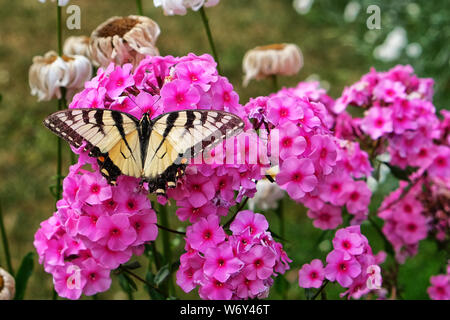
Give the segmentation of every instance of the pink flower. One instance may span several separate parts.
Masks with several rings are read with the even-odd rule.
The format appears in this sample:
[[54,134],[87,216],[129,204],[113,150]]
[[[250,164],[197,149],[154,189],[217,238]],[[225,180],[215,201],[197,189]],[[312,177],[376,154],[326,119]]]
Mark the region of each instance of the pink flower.
[[161,90],[161,96],[163,103],[165,112],[174,111],[184,109],[191,109],[200,101],[200,96],[198,90],[194,87],[190,86],[189,82],[182,80],[174,80],[166,84],[165,84]]
[[93,244],[90,249],[92,253],[92,255],[97,261],[101,261],[102,265],[110,269],[115,269],[121,264],[125,263],[130,259],[132,255],[132,251],[130,247],[124,250],[116,251],[109,249],[108,246],[104,246],[99,244]]
[[344,287],[348,287],[352,284],[354,279],[361,273],[361,266],[356,259],[352,256],[346,256],[345,252],[338,250],[334,250],[329,253],[326,259],[327,265],[325,268],[325,276],[328,280],[333,281],[337,281],[340,285]]
[[386,102],[394,102],[396,98],[406,98],[405,87],[403,84],[397,81],[393,81],[388,79],[384,79],[374,87],[373,93],[375,97]]
[[84,201],[91,205],[100,204],[104,201],[112,197],[112,193],[111,186],[107,183],[106,179],[101,176],[97,173],[84,173],[81,179],[78,193],[79,200]]
[[137,236],[134,245],[139,245],[149,241],[153,241],[156,240],[158,233],[158,229],[156,225],[157,219],[155,212],[151,209],[148,209],[141,212],[133,214],[129,217],[129,221],[131,226],[135,231]]
[[323,174],[327,175],[331,173],[334,166],[335,166],[337,157],[337,151],[336,146],[334,142],[331,137],[324,135],[316,135],[311,138],[311,147],[312,153],[310,154],[310,158],[315,161],[319,165],[323,172]]
[[300,135],[300,131],[298,127],[291,122],[287,122],[280,127],[280,158],[284,160],[292,156],[299,156],[305,151],[306,147],[306,142],[305,138]]
[[347,258],[353,255],[358,255],[363,253],[364,248],[363,244],[363,240],[360,234],[353,232],[348,231],[350,230],[344,229],[339,229],[336,233],[333,242],[332,240],[334,249],[344,252],[346,258]]
[[241,273],[235,277],[231,280],[233,285],[236,289],[236,294],[239,298],[243,299],[254,298],[268,288],[264,285],[264,281],[260,279],[251,280],[247,278]]
[[442,146],[438,146],[436,151],[436,155],[432,163],[428,169],[428,173],[432,176],[438,177],[442,179],[450,179],[450,148],[448,147]]
[[130,224],[130,220],[126,214],[116,214],[111,216],[102,216],[98,219],[97,224],[97,231],[96,238],[101,240],[106,244],[108,248],[115,251],[119,251],[124,250],[129,246],[136,241],[137,237],[136,231]]
[[363,119],[361,123],[361,129],[373,139],[377,139],[385,134],[393,131],[392,113],[392,109],[375,106],[370,108],[366,115]]
[[324,204],[321,209],[317,210],[308,210],[307,214],[309,218],[314,219],[313,223],[314,227],[324,230],[330,229],[334,229],[342,223],[341,208],[328,204]]
[[364,181],[350,181],[344,184],[342,197],[345,199],[346,206],[349,213],[355,214],[362,213],[367,213],[370,202],[372,192]]
[[86,283],[86,278],[82,276],[80,267],[73,264],[69,264],[64,266],[58,267],[53,273],[53,281],[55,290],[59,296],[73,300],[79,299],[82,293],[83,288]]
[[431,276],[430,281],[432,286],[427,289],[427,291],[429,295],[432,300],[450,300],[450,276],[448,275],[438,275],[436,276]]
[[273,273],[273,268],[275,264],[275,259],[276,257],[273,251],[272,251],[267,247],[260,245],[255,245],[248,251],[242,254],[241,259],[245,264],[245,266],[243,269],[243,273],[248,279],[252,280],[259,279],[264,280],[270,277]]
[[216,247],[220,242],[224,241],[225,237],[225,233],[223,229],[219,225],[219,218],[215,215],[210,215],[205,218],[202,218],[197,222],[191,226],[188,227],[186,231],[187,240],[191,246],[193,248],[202,252],[205,252],[207,248],[212,247]]
[[178,79],[188,81],[192,84],[199,86],[203,91],[208,91],[211,86],[210,83],[218,81],[217,80],[216,70],[215,67],[208,67],[208,64],[204,62],[195,61],[193,62],[189,62],[181,63],[176,66],[176,72]]
[[205,283],[199,290],[199,294],[202,299],[217,300],[230,300],[233,294],[231,284],[227,282],[220,282],[219,280],[212,278],[208,278],[210,279],[206,279]]
[[124,90],[128,87],[132,86],[134,83],[134,79],[130,76],[130,72],[133,67],[132,64],[124,64],[122,67],[118,66],[115,67],[114,71],[109,74],[108,80],[105,86],[108,96],[113,99],[119,97]]
[[313,163],[310,159],[299,159],[292,157],[285,160],[282,165],[279,173],[276,178],[277,183],[284,189],[288,192],[289,196],[290,196],[295,200],[303,197],[306,192],[311,192],[316,186],[318,182],[317,178],[314,174],[315,169]]
[[368,276],[366,284],[367,288],[371,290],[376,290],[381,288],[382,279],[381,274],[381,270],[379,266],[377,265],[370,265],[369,267],[368,265],[366,272]]
[[213,102],[213,109],[223,110],[224,107],[233,112],[239,104],[239,97],[237,93],[233,91],[233,87],[226,78],[220,77],[218,81],[212,86]]
[[406,244],[413,244],[418,242],[426,237],[428,232],[426,218],[420,214],[418,215],[402,215],[398,222],[397,220],[396,230],[397,234],[401,237]]
[[187,200],[184,199],[177,201],[177,206],[179,207],[176,212],[178,218],[182,221],[188,220],[192,223],[198,222],[200,218],[206,217],[212,214],[216,214],[218,208],[212,204],[213,203],[208,202],[204,205],[199,207],[195,207]]
[[83,293],[88,296],[94,295],[94,294],[108,290],[111,285],[110,270],[102,267],[92,258],[90,258],[82,262],[82,274],[86,280],[86,284],[83,290]]
[[319,288],[322,284],[324,277],[324,270],[322,262],[318,259],[313,259],[310,264],[304,264],[299,271],[299,286],[303,288]]
[[238,213],[233,221],[230,226],[230,229],[235,235],[244,233],[244,232],[248,231],[250,236],[254,237],[259,235],[267,230],[269,225],[266,219],[262,214],[254,213],[248,210],[246,210]]
[[235,273],[241,269],[244,263],[235,256],[231,247],[228,243],[224,243],[215,248],[209,247],[205,252],[205,261],[203,267],[204,273],[209,277],[213,277],[218,280],[222,282],[227,281],[231,274]]
[[326,176],[324,180],[320,186],[319,184],[319,195],[323,201],[329,202],[334,205],[340,206],[344,204],[346,199],[343,197],[344,193],[344,188],[345,184],[352,181],[349,175],[344,172],[340,170]]
[[269,120],[272,124],[277,125],[280,123],[283,123],[288,120],[294,121],[303,118],[303,109],[299,105],[294,98],[287,96],[281,97],[274,97],[269,99],[267,103],[268,114],[267,116]]
[[216,191],[212,182],[209,178],[199,174],[189,176],[189,183],[187,186],[187,190],[189,191],[189,195],[188,200],[192,206],[196,207],[200,207],[204,205],[215,196]]

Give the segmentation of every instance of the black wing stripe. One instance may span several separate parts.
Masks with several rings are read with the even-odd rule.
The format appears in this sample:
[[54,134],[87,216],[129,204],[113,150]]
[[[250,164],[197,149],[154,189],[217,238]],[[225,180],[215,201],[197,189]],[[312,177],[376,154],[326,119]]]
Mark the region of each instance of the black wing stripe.
[[125,143],[125,144],[133,158],[134,160],[134,157],[132,149],[130,147],[126,138],[123,126],[123,117],[121,113],[117,112],[112,112],[111,114],[117,128],[120,134],[122,139]]

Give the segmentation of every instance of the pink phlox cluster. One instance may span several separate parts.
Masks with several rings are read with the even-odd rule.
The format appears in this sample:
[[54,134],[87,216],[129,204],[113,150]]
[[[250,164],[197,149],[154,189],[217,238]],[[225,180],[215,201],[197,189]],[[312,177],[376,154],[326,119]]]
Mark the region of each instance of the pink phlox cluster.
[[322,284],[323,280],[335,281],[347,290],[340,296],[357,299],[373,290],[380,290],[382,282],[381,270],[379,266],[384,260],[384,255],[374,255],[366,237],[360,231],[360,226],[351,226],[337,231],[333,240],[333,250],[326,256],[326,263],[325,267],[320,260],[315,259],[309,264],[303,265],[299,272],[299,286],[305,288],[319,288]]
[[63,181],[63,198],[57,202],[57,210],[51,218],[41,223],[40,229],[36,232],[34,244],[39,256],[39,262],[44,265],[45,271],[52,274],[56,292],[62,297],[73,299],[79,299],[82,294],[91,295],[108,290],[111,284],[110,271],[129,260],[133,254],[142,254],[145,243],[156,239],[158,232],[156,225],[157,218],[146,195],[147,191],[140,186],[138,179],[124,176],[119,177],[118,182],[116,186],[109,185],[104,177],[99,173],[95,163],[90,165],[96,170],[92,171],[87,170],[81,156],[78,163],[70,167],[69,173]]
[[289,268],[290,260],[280,244],[273,239],[268,229],[268,223],[263,215],[246,210],[238,213],[230,226],[232,234],[228,235],[219,224],[219,219],[217,215],[211,215],[202,218],[187,228],[185,253],[180,256],[180,267],[177,273],[177,283],[185,292],[189,292],[198,287],[199,296],[203,299],[218,300],[227,300],[263,298],[267,297],[275,277],[279,274],[284,274]]
[[435,300],[450,300],[450,259],[447,266],[446,273],[437,275],[431,276],[430,280],[431,286],[427,290],[428,296],[429,294],[430,299]]

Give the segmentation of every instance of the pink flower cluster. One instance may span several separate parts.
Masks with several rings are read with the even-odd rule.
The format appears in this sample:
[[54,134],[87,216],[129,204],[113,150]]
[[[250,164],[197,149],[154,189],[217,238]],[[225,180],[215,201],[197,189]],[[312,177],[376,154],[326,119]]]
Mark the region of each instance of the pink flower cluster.
[[202,299],[222,300],[263,298],[268,296],[270,287],[273,283],[273,278],[289,269],[290,260],[283,249],[281,244],[274,241],[268,229],[268,223],[263,215],[246,210],[238,213],[230,226],[231,235],[227,235],[224,230],[219,224],[219,218],[215,215],[210,215],[204,218],[200,218],[197,222],[187,228],[186,239],[186,251],[180,258],[181,265],[177,273],[177,283],[185,292],[189,292],[199,286],[199,294]]
[[305,288],[319,288],[325,279],[339,283],[343,288],[349,288],[340,297],[346,296],[357,299],[373,290],[377,290],[381,288],[382,279],[379,264],[383,262],[384,258],[384,253],[374,256],[371,248],[366,237],[360,233],[360,226],[352,226],[338,230],[332,242],[334,249],[327,255],[326,260],[327,263],[325,268],[320,260],[315,259],[309,264],[303,265],[299,272],[299,286]]
[[118,184],[114,186],[109,185],[106,180],[98,171],[97,163],[90,161],[94,171],[89,171],[81,167],[86,164],[87,155],[80,157],[79,162],[71,167],[68,175],[63,182],[63,198],[57,202],[57,210],[51,218],[41,223],[41,228],[36,232],[34,244],[39,256],[40,263],[44,265],[45,271],[53,275],[55,289],[60,296],[72,299],[79,299],[81,294],[92,295],[109,289],[111,283],[110,272],[129,260],[133,254],[139,254],[143,252],[145,243],[156,239],[158,232],[156,225],[157,218],[146,195],[146,191],[140,188],[138,179],[124,176],[119,178]]
[[[348,211],[355,216],[355,223],[365,219],[370,201],[371,193],[365,182],[354,180],[370,175],[372,170],[367,153],[360,149],[359,144],[337,139],[332,134],[333,118],[330,111],[334,103],[316,83],[301,83],[294,88],[284,88],[280,91],[267,97],[260,97],[253,99],[245,105],[245,109],[255,129],[264,128],[269,131],[269,137],[277,128],[279,139],[279,157],[280,171],[275,180],[289,195],[293,199],[309,208],[308,216],[314,220],[314,226],[324,229],[333,229],[342,223],[341,207],[346,205]],[[271,147],[270,154],[274,152]]]
[[442,274],[434,276],[431,276],[430,280],[431,286],[427,290],[429,295],[432,300],[450,300],[450,260],[447,266],[446,274]]
[[[408,166],[426,168],[432,163],[436,156],[450,154],[448,148],[443,149],[434,145],[433,140],[440,137],[439,121],[432,103],[433,87],[433,80],[429,78],[417,78],[411,66],[399,65],[386,72],[377,72],[373,69],[356,83],[349,87],[345,88],[341,97],[337,99],[333,109],[338,115],[336,121],[336,133],[341,137],[355,136],[361,138],[364,134],[374,140],[381,139],[380,147],[376,150],[378,154],[385,151],[383,142],[387,141],[388,146],[387,150],[391,157],[391,164],[403,168]],[[364,117],[351,119],[348,113],[343,111],[350,105],[357,106],[366,109]],[[441,164],[449,172],[450,163]]]

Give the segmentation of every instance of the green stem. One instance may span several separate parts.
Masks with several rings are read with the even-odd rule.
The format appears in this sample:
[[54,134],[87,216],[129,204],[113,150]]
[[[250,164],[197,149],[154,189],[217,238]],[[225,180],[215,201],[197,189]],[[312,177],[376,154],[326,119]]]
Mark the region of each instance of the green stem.
[[279,90],[278,79],[277,75],[271,75],[272,83],[274,92],[280,91]]
[[203,5],[199,10],[204,26],[208,39],[214,58],[217,64],[217,69],[219,74],[221,73],[219,59],[215,46],[212,35],[209,25],[208,19],[205,12]]
[[138,14],[142,16],[143,15],[143,11],[142,2],[141,0],[136,0],[136,3]]
[[7,237],[3,219],[3,214],[1,204],[0,202],[0,228],[2,240],[4,248],[5,255],[9,273],[14,276],[14,271],[12,265],[9,247],[8,239]]
[[284,212],[283,199],[281,199],[279,203],[279,205],[277,209],[277,213],[280,221],[280,234],[281,238],[285,239],[285,225]]
[[[164,252],[165,262],[169,267],[169,269],[171,269],[172,259],[172,254],[170,242],[170,233],[166,231],[162,233],[163,248]],[[161,226],[165,228],[166,230],[170,228],[168,219],[168,215],[166,207],[162,205],[160,205],[160,210],[159,210],[161,222]],[[169,290],[173,291],[174,288],[173,285],[172,278],[170,275],[168,280]]]
[[330,281],[326,279],[323,283],[321,287],[319,289],[311,299],[311,300],[315,300],[319,294],[323,291],[328,284],[329,282]]
[[62,23],[61,25],[62,17],[61,19],[62,14],[61,11],[62,11],[60,6],[58,5],[58,1],[56,1],[57,11],[57,37],[58,51],[58,55],[61,56],[62,56]]

